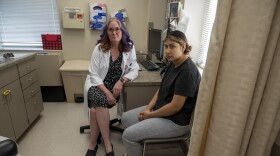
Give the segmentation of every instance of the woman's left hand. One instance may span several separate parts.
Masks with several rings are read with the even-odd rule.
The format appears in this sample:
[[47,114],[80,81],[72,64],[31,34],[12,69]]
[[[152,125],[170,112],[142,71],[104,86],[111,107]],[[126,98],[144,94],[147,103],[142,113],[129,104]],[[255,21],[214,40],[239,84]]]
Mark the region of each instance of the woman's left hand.
[[113,94],[114,98],[115,98],[119,97],[123,87],[123,83],[119,81],[118,80],[114,86],[112,92],[113,90]]

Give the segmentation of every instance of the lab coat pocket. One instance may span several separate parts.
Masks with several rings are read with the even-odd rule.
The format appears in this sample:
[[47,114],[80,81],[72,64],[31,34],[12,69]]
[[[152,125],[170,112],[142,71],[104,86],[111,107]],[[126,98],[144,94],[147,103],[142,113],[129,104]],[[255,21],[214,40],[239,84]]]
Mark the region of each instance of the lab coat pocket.
[[124,75],[128,73],[129,73],[130,69],[130,66],[126,65],[125,66],[124,71],[123,75]]
[[127,64],[124,66],[124,71],[123,75],[124,75],[130,72],[131,68],[131,63]]

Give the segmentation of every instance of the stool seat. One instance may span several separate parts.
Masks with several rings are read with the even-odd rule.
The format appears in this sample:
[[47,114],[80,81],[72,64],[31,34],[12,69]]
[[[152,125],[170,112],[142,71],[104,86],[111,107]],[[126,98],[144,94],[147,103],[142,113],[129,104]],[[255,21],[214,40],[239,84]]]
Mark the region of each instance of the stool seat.
[[13,156],[17,155],[18,151],[17,145],[15,141],[11,140],[11,139],[0,136],[0,156]]

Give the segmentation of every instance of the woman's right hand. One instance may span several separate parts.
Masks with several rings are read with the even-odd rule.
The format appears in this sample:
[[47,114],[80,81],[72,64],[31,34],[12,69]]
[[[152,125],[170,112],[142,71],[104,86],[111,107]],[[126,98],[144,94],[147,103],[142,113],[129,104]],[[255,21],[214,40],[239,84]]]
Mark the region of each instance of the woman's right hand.
[[145,111],[140,112],[138,116],[138,120],[141,121],[147,119],[152,117],[150,116],[152,112],[148,110],[143,110]]
[[111,92],[110,92],[106,94],[107,100],[110,105],[115,105],[116,104],[116,100]]

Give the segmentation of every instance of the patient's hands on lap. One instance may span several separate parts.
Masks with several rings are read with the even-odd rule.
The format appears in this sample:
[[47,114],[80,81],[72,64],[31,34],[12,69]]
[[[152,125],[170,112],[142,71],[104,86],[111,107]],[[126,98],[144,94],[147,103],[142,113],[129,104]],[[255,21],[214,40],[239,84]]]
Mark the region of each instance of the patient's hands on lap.
[[151,117],[151,111],[145,110],[141,112],[140,112],[138,116],[138,119],[141,121],[147,119]]

